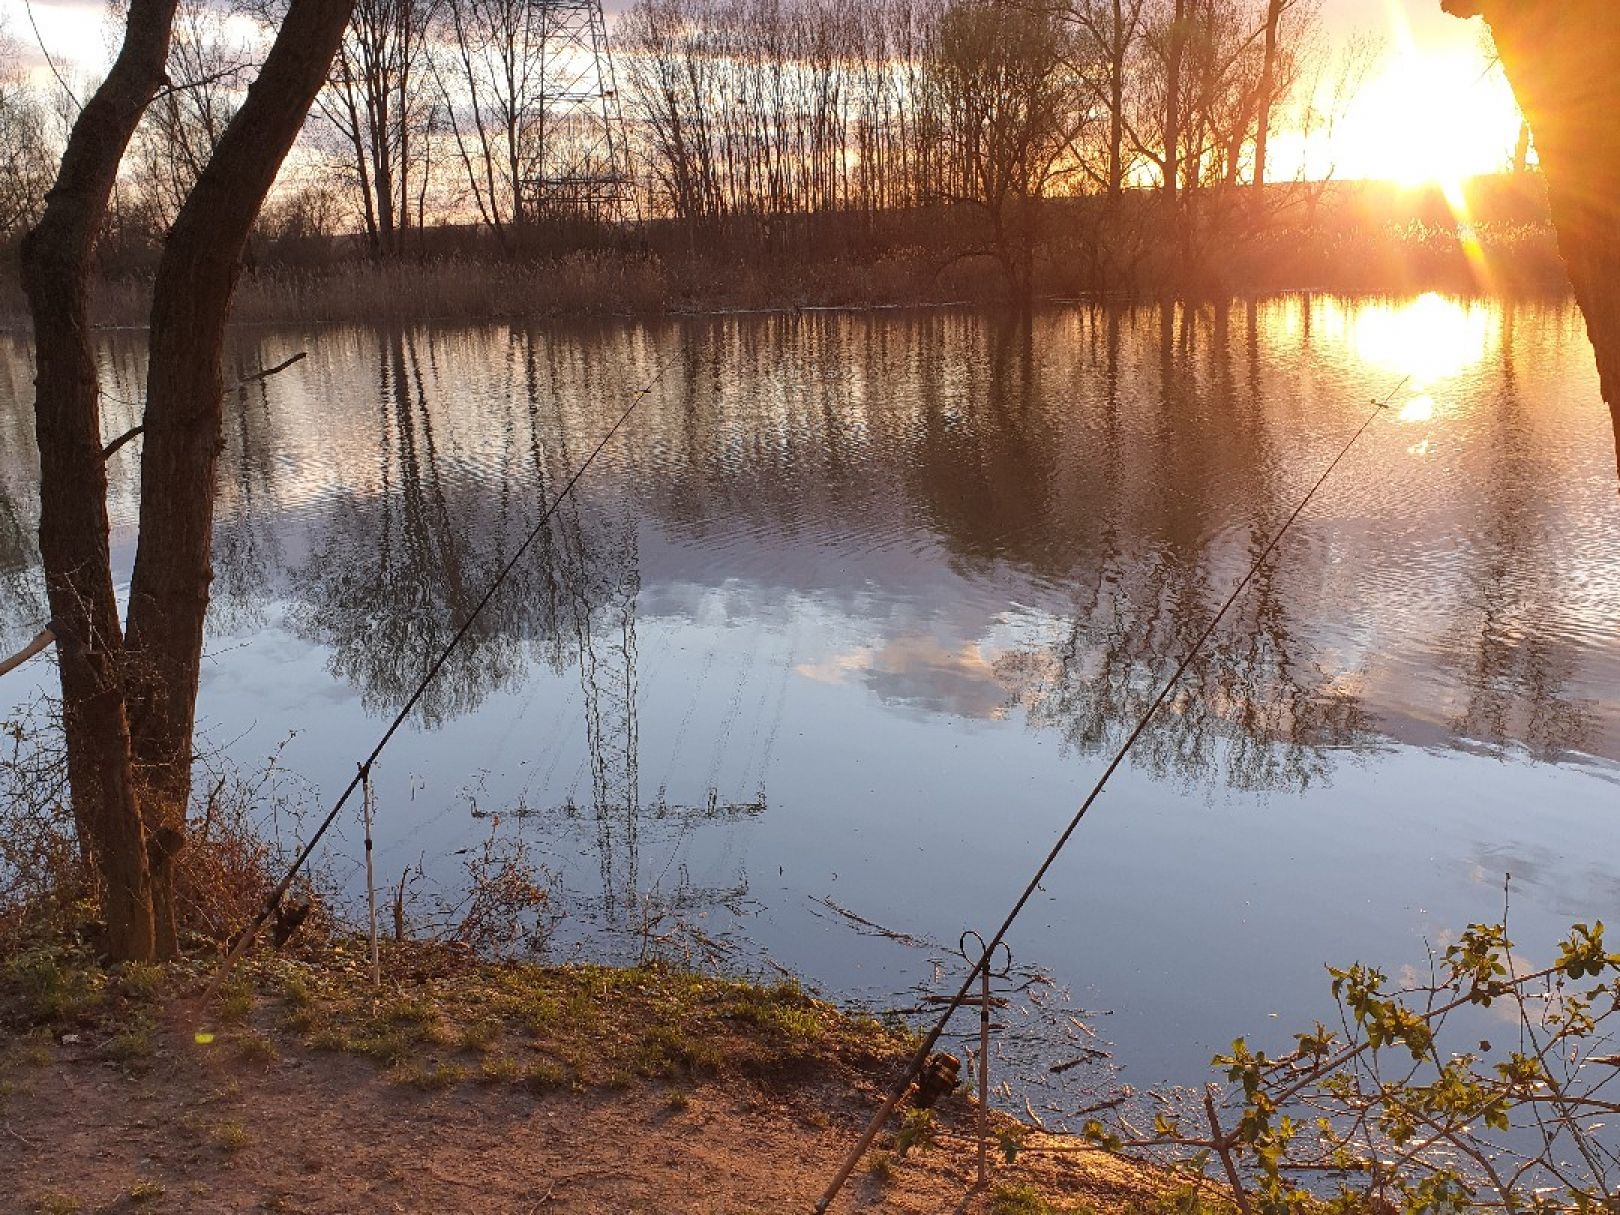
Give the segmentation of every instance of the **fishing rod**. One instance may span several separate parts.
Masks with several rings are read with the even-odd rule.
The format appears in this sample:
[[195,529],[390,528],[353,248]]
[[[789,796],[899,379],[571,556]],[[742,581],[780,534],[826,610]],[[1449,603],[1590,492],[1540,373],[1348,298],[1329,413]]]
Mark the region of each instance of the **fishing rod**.
[[940,1016],[911,1057],[900,1080],[868,1124],[814,1208],[824,1215],[864,1154],[902,1100],[938,1042],[952,1015],[965,1003],[978,976],[988,968],[990,960],[1109,781],[1229,611],[1330,476],[1411,377],[1407,376],[1382,398],[1373,400],[1370,414],[1331,461],[1238,582],[1170,676],[1113,757],[1038,868]]
[[206,1007],[269,918],[275,913],[295,878],[354,793],[368,781],[373,765],[470,631],[475,621],[507,580],[592,464],[652,391],[674,360],[672,355],[657,366],[652,375],[559,492],[424,675],[365,760],[357,765],[356,773],[247,928],[237,938],[203,994],[202,1003]]

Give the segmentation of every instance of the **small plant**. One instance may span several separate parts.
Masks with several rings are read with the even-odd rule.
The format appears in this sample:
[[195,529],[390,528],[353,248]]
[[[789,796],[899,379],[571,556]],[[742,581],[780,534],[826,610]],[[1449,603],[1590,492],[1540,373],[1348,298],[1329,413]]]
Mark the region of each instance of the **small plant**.
[[128,1192],[129,1201],[134,1206],[156,1201],[165,1195],[165,1188],[162,1183],[152,1179],[140,1179],[133,1184]]
[[464,1071],[454,1065],[435,1060],[404,1063],[397,1066],[390,1075],[395,1082],[426,1092],[444,1090],[460,1082],[464,1077]]
[[493,1085],[514,1083],[522,1077],[523,1073],[516,1061],[505,1055],[486,1055],[481,1061],[478,1079],[480,1083]]
[[49,1065],[53,1058],[53,1054],[48,1033],[37,1030],[18,1038],[13,1046],[5,1052],[5,1062],[28,1068],[41,1068]]
[[[1620,1011],[1620,954],[1608,952],[1602,923],[1574,925],[1551,965],[1529,969],[1516,954],[1503,923],[1473,925],[1431,963],[1429,978],[1397,986],[1379,969],[1361,963],[1329,970],[1341,1031],[1319,1024],[1294,1036],[1294,1049],[1274,1057],[1240,1039],[1214,1061],[1231,1087],[1209,1086],[1197,1112],[1161,1109],[1149,1136],[1091,1121],[1084,1134],[1105,1149],[1168,1149],[1198,1172],[1215,1161],[1241,1215],[1333,1210],[1372,1210],[1437,1215],[1482,1205],[1513,1211],[1605,1210],[1620,1178],[1614,1134],[1599,1135],[1619,1107],[1606,1088],[1620,1066],[1612,1044]],[[1513,1027],[1505,1049],[1479,1036],[1491,1023],[1469,1013],[1484,1010]]]
[[246,1129],[239,1121],[224,1121],[214,1128],[211,1137],[216,1147],[229,1154],[235,1154],[246,1148],[251,1140]]
[[278,1056],[276,1044],[267,1035],[248,1031],[235,1039],[234,1046],[239,1057],[245,1061],[267,1065],[275,1061]]
[[134,1019],[102,1045],[99,1053],[104,1059],[128,1067],[142,1065],[155,1054],[155,1029],[150,1021],[143,1017]]
[[0,999],[16,1020],[39,1022],[74,1020],[88,1015],[100,1007],[104,994],[104,980],[88,955],[67,947],[53,943],[36,945],[25,949],[7,962],[0,972]]
[[548,1061],[540,1061],[531,1065],[524,1077],[524,1083],[533,1093],[542,1093],[567,1087],[569,1083],[568,1075],[563,1067]]
[[998,1186],[992,1194],[989,1209],[989,1215],[1059,1215],[1058,1211],[1034,1188],[1026,1184]]
[[868,1166],[868,1174],[880,1185],[885,1185],[892,1181],[895,1175],[896,1169],[894,1157],[887,1151],[877,1151],[872,1154]]
[[117,986],[120,993],[130,1000],[143,1003],[150,1002],[161,994],[165,976],[162,966],[150,963],[131,962],[124,964],[117,976]]
[[222,992],[217,1004],[216,1015],[221,1022],[227,1024],[240,1024],[246,1021],[252,1011],[254,1004],[254,994],[251,986],[245,983],[239,983]]
[[78,1199],[68,1195],[52,1193],[38,1196],[33,1200],[32,1209],[35,1215],[79,1215],[85,1209]]
[[924,1151],[937,1145],[936,1130],[933,1110],[911,1109],[906,1111],[895,1140],[896,1157],[903,1158],[912,1150]]
[[462,1050],[478,1053],[484,1053],[490,1051],[498,1040],[500,1035],[500,1028],[498,1024],[488,1021],[476,1021],[462,1027],[459,1036],[459,1044]]

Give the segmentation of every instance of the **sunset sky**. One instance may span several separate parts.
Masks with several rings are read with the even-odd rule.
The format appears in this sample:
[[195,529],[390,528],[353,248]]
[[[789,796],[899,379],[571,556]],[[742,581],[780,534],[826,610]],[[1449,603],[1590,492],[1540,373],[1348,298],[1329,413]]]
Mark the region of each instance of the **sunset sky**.
[[[1307,142],[1296,133],[1278,135],[1272,161],[1280,174],[1292,175],[1303,159],[1308,175],[1450,183],[1472,174],[1495,171],[1507,163],[1518,129],[1518,115],[1508,86],[1498,70],[1492,70],[1482,46],[1480,23],[1458,21],[1440,13],[1439,0],[1322,0],[1322,14],[1330,44],[1339,49],[1360,34],[1376,39],[1381,52],[1356,100],[1330,135],[1322,131]],[[104,68],[112,41],[100,0],[32,0],[32,16],[47,50],[70,74],[93,74]],[[0,26],[25,48],[31,67],[42,75],[47,71],[24,0],[0,0]],[[610,13],[628,0],[606,0]]]

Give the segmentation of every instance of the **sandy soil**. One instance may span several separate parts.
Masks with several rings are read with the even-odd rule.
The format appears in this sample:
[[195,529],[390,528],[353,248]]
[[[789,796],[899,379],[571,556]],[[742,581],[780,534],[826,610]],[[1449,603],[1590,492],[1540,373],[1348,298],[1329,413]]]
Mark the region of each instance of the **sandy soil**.
[[[24,1059],[14,1051],[0,1077],[0,1211],[360,1212],[709,1213],[716,1215],[809,1211],[875,1100],[872,1082],[849,1073],[779,1085],[733,1078],[677,1087],[651,1080],[583,1093],[461,1081],[431,1093],[399,1084],[367,1058],[311,1050],[278,1036],[273,1056],[249,1061],[217,1044],[201,1047],[171,1013],[158,1029],[156,1052],[135,1071],[109,1060],[90,1034],[32,1041]],[[896,1164],[884,1180],[864,1164],[834,1208],[840,1211],[942,1212],[991,1210],[990,1194],[970,1194],[974,1151],[962,1128],[971,1112],[961,1106],[944,1114],[940,1144]],[[1158,1189],[1147,1175],[1098,1153],[1040,1159],[1030,1156],[996,1175],[996,1183],[1037,1184],[1066,1210],[1082,1201],[1098,1210],[1118,1210]]]

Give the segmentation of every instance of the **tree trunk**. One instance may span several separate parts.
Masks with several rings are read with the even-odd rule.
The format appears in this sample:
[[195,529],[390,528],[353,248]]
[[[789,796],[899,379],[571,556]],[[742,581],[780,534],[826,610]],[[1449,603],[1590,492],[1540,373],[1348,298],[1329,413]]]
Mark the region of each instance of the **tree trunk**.
[[1126,52],[1125,23],[1121,0],[1113,0],[1113,20],[1109,62],[1109,103],[1108,196],[1114,203],[1120,199],[1123,186],[1124,110],[1125,98]]
[[225,323],[249,230],[322,83],[351,11],[352,0],[293,0],[260,72],[177,218],[157,272],[152,307],[139,543],[130,592],[128,649],[139,690],[133,709],[134,747],[145,778],[147,825],[159,839],[152,878],[157,904],[157,950],[166,957],[175,950],[171,865],[183,827],[190,790],[194,715],[209,589],[217,459],[223,443],[221,357]]
[[1163,191],[1167,202],[1174,203],[1177,197],[1181,155],[1180,144],[1182,117],[1180,92],[1181,88],[1182,65],[1187,29],[1187,0],[1175,0],[1166,59],[1164,130]]
[[1276,85],[1276,68],[1279,26],[1285,0],[1269,0],[1266,18],[1262,70],[1257,101],[1253,180],[1256,195],[1260,196],[1263,192],[1266,177],[1270,124]]
[[1508,77],[1533,134],[1562,254],[1595,351],[1603,395],[1615,424],[1617,467],[1620,471],[1620,71],[1620,25],[1611,0],[1442,0],[1442,7],[1457,16],[1483,15],[1489,24]]
[[154,949],[153,911],[142,817],[132,772],[130,740],[123,689],[122,641],[110,568],[98,380],[89,334],[87,300],[91,250],[116,180],[118,166],[139,119],[163,79],[176,0],[131,0],[124,42],[114,66],[76,120],[42,218],[23,243],[20,272],[34,323],[36,374],[36,433],[40,456],[40,547],[58,652],[74,818],[102,889],[107,951],[116,961],[149,959]]

